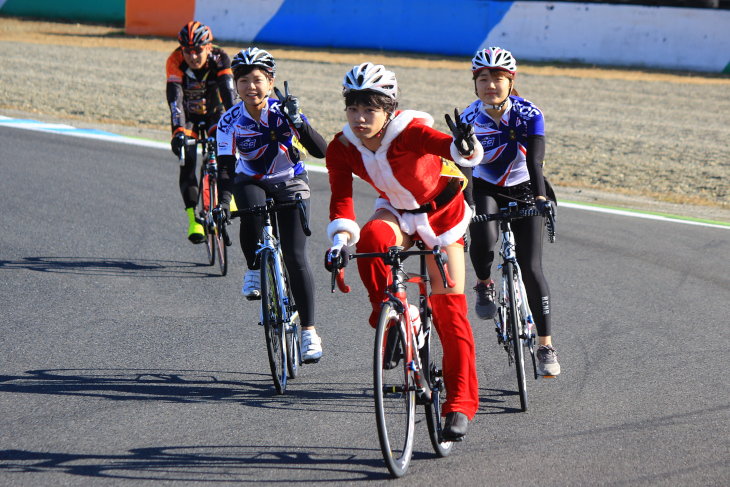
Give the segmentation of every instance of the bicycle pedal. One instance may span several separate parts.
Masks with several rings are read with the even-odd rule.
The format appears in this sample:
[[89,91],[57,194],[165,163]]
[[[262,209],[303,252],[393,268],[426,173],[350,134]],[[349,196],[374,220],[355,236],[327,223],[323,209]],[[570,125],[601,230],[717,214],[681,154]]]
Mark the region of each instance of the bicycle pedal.
[[451,442],[453,443],[462,442],[464,441],[465,435],[460,437],[452,439],[449,439],[442,436],[440,443]]
[[245,296],[248,301],[256,301],[261,300],[261,296],[250,296],[252,297]]
[[302,360],[302,363],[305,364],[314,364],[319,362],[321,358],[322,357],[315,359]]
[[538,373],[538,378],[550,379],[554,379],[558,377],[554,375],[539,375]]

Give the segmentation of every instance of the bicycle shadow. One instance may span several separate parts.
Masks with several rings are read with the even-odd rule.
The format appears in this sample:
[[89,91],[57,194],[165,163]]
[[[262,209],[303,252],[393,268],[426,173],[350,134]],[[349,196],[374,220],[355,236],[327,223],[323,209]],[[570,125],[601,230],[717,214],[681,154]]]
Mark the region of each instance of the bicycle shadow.
[[132,449],[122,453],[109,455],[62,453],[9,449],[0,451],[0,472],[21,473],[64,474],[92,478],[194,482],[226,482],[230,483],[277,482],[297,483],[309,480],[314,481],[343,482],[385,480],[391,478],[384,467],[377,448],[305,447],[260,445],[191,445]]
[[372,414],[372,391],[359,385],[343,383],[309,382],[299,379],[290,382],[286,394],[278,395],[274,389],[270,374],[220,371],[140,369],[57,369],[27,371],[20,375],[0,375],[0,393],[33,394],[56,396],[73,396],[102,399],[121,402],[134,401],[153,401],[184,404],[230,402],[249,407],[301,411],[316,409],[321,412],[367,414]]
[[17,261],[0,260],[0,269],[22,269],[39,272],[71,274],[103,276],[124,276],[154,278],[168,277],[183,278],[216,276],[221,274],[212,272],[203,274],[199,270],[211,268],[208,264],[176,261],[140,259],[119,259],[84,257],[68,257],[42,256],[40,257],[25,257]]
[[520,413],[523,411],[519,408],[506,405],[508,401],[511,403],[515,401],[508,399],[511,396],[518,396],[518,392],[510,390],[498,389],[480,388],[480,407],[476,414],[478,415],[507,414]]

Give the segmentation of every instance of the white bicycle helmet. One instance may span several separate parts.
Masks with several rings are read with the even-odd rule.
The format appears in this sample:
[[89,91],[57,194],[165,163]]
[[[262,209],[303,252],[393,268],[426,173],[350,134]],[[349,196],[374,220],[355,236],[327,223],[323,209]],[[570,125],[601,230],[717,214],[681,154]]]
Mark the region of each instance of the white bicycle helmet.
[[510,74],[515,75],[517,68],[516,61],[510,52],[499,47],[488,47],[477,52],[472,61],[472,72],[474,73],[483,69],[497,69],[509,72]]
[[343,82],[343,96],[352,91],[363,91],[367,90],[381,93],[396,101],[397,96],[397,81],[394,73],[385,69],[384,65],[373,65],[369,61],[358,66],[354,66],[345,76]]
[[269,74],[272,78],[275,77],[276,71],[276,65],[274,60],[270,53],[265,50],[253,47],[245,50],[242,50],[234,56],[231,62],[231,68],[234,69],[241,66],[255,66],[262,69]]

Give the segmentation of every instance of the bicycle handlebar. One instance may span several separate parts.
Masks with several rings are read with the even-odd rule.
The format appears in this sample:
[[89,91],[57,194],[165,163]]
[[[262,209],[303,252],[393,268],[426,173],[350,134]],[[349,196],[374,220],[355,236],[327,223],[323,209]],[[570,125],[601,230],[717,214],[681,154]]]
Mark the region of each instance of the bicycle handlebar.
[[231,212],[229,217],[232,219],[247,214],[253,214],[261,216],[266,214],[270,214],[289,209],[296,208],[299,210],[300,223],[306,236],[311,236],[311,231],[308,224],[303,200],[300,193],[297,193],[295,197],[295,201],[282,203],[274,203],[272,199],[267,199],[265,205],[252,207]]
[[[444,287],[448,288],[452,288],[457,285],[451,278],[447,268],[448,256],[446,253],[439,245],[430,250],[422,250],[404,251],[402,247],[395,246],[389,248],[388,252],[378,253],[372,253],[350,254],[350,259],[361,258],[381,258],[387,266],[396,266],[409,257],[417,255],[422,256],[433,255],[443,281]],[[344,282],[344,268],[334,269],[332,275],[331,289],[334,294],[336,284],[342,293],[349,293],[351,288]]]
[[[192,137],[188,137],[184,132],[180,132],[183,138],[183,147],[180,152],[179,159],[179,166],[185,166],[185,152],[184,148],[188,146],[194,146],[198,144],[203,145],[208,144],[213,152],[215,152],[215,147],[216,139],[210,136],[198,138]],[[208,134],[206,127],[205,122],[200,122],[198,125],[199,134]]]
[[555,243],[555,217],[554,210],[551,205],[549,212],[547,210],[544,216],[537,208],[527,208],[520,210],[501,209],[500,213],[475,215],[470,222],[475,223],[493,221],[508,221],[528,217],[546,216],[546,225],[548,232],[548,238],[550,243]]
[[490,214],[484,214],[473,216],[471,222],[476,223],[488,221],[503,220],[512,220],[527,217],[542,216],[540,212],[535,208],[528,208],[523,210],[513,211],[505,209],[498,213]]

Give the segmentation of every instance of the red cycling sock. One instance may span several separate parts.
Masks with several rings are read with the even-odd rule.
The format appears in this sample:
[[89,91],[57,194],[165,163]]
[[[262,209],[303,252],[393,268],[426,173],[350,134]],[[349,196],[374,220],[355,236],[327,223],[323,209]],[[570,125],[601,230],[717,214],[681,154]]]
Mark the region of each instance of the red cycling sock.
[[[361,279],[368,293],[372,308],[369,322],[372,327],[376,329],[382,303],[384,300],[385,290],[390,281],[390,267],[385,265],[381,258],[358,258],[357,263]],[[383,220],[373,220],[368,222],[362,227],[359,241],[356,246],[356,252],[361,253],[386,252],[388,248],[396,244],[396,236],[391,226]]]
[[455,411],[462,412],[471,420],[478,409],[479,403],[479,391],[475,361],[475,346],[471,326],[466,316],[468,311],[465,294],[443,294],[439,295],[431,295],[430,300],[433,311],[433,321],[443,347],[443,372],[444,382],[447,392],[447,398],[442,411],[442,415]]

